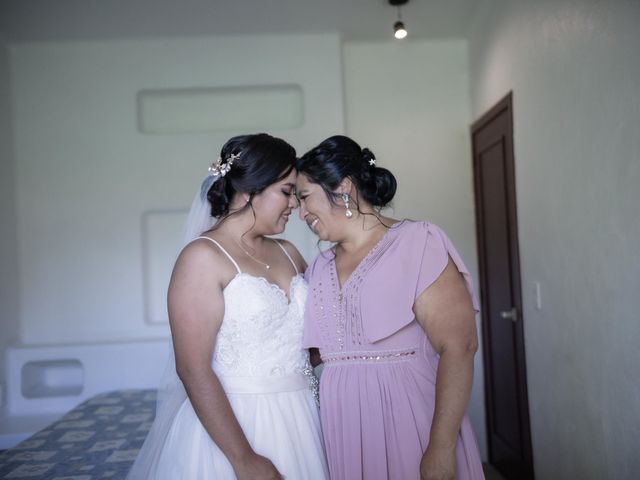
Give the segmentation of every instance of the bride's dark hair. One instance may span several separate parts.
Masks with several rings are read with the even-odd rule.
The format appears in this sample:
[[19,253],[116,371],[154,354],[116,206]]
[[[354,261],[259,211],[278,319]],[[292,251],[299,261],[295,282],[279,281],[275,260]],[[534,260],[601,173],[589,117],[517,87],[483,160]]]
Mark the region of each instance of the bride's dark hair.
[[249,200],[243,208],[231,214],[238,213],[251,207],[251,202],[254,196],[260,193],[270,185],[286,177],[294,169],[296,158],[296,153],[293,147],[283,140],[264,133],[237,136],[229,139],[221,149],[220,156],[223,164],[230,159],[232,155],[239,155],[233,162],[226,174],[215,181],[206,194],[211,207],[211,215],[216,218],[222,218],[230,215],[230,206],[235,193],[240,192],[249,194]]

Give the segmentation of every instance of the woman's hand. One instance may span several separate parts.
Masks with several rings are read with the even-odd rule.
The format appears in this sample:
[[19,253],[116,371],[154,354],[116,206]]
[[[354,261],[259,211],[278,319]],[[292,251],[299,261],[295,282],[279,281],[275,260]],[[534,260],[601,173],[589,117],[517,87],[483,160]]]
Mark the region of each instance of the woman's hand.
[[281,480],[285,478],[279,472],[270,460],[253,452],[251,454],[244,458],[236,465],[234,465],[234,471],[238,480]]
[[440,449],[428,447],[421,460],[420,468],[421,480],[455,480],[455,468],[456,464],[455,453],[455,449]]

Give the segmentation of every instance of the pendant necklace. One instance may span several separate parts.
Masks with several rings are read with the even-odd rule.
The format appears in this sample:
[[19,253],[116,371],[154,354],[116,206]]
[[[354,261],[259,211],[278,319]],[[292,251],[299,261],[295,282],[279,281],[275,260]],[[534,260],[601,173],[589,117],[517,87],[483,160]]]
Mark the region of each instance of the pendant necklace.
[[268,271],[271,267],[270,265],[260,260],[243,248],[243,246],[238,242],[234,239],[234,241],[245,254],[254,261],[260,264],[265,267]]

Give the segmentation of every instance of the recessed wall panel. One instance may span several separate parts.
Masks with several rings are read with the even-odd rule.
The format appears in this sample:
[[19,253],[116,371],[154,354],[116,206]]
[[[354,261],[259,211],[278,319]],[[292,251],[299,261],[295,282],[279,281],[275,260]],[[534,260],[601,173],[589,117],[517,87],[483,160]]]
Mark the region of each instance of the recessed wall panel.
[[150,134],[164,134],[235,130],[241,131],[289,129],[301,127],[304,122],[304,114],[302,89],[297,85],[255,86],[143,90],[138,93],[138,128],[141,133]]

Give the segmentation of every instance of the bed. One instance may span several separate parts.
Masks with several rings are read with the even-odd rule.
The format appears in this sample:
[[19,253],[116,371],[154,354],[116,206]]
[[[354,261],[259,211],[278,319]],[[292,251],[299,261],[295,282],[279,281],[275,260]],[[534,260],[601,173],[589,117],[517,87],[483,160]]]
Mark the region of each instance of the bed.
[[0,478],[68,480],[120,479],[126,476],[151,426],[155,413],[156,391],[152,389],[128,389],[114,391],[97,395],[85,401],[70,411],[63,417],[12,448],[0,453]]

